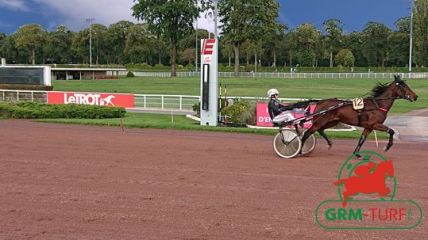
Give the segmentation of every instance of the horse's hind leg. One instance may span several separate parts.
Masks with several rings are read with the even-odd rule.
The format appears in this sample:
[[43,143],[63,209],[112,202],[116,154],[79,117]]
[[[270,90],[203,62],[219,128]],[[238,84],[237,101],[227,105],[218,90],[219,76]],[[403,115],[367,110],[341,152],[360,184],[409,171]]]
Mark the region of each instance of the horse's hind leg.
[[329,148],[330,150],[332,146],[332,142],[331,141],[326,134],[325,135],[324,129],[319,129],[318,132],[324,139],[327,143],[329,146]]
[[311,135],[317,131],[325,126],[328,122],[326,121],[315,121],[309,129],[305,131],[303,137],[301,139],[302,143],[302,147],[300,153],[301,155],[303,147],[305,142],[309,137]]
[[371,132],[373,130],[365,128],[359,139],[358,144],[353,153],[355,156],[360,157],[362,156],[359,153],[360,150],[362,146],[367,138],[367,137]]
[[330,150],[332,146],[332,142],[328,137],[324,131],[324,130],[334,126],[337,125],[338,121],[333,121],[329,123],[322,127],[323,128],[318,129],[318,133],[323,137],[329,146],[329,148]]
[[308,138],[311,135],[317,131],[320,127],[320,126],[313,124],[309,129],[305,131],[301,139],[302,145],[302,146],[300,150],[300,154],[299,152],[300,156],[302,154],[302,150],[305,142]]

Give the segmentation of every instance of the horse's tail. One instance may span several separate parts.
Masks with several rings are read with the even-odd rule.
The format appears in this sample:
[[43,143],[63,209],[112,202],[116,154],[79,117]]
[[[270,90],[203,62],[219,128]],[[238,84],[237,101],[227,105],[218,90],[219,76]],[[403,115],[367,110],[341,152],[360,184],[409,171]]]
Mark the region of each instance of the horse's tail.
[[337,181],[333,183],[337,186],[342,184],[346,182],[346,179],[340,179]]

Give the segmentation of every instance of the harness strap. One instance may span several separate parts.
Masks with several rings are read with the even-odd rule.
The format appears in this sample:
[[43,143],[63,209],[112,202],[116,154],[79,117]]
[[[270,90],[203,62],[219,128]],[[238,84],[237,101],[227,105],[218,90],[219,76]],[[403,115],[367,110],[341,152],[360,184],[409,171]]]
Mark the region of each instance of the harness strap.
[[377,108],[381,111],[386,112],[388,112],[388,109],[381,107],[380,107],[375,99],[372,99],[372,100],[376,107]]
[[359,110],[357,111],[358,113],[357,117],[358,121],[357,126],[360,126],[361,122],[361,112],[363,111]]

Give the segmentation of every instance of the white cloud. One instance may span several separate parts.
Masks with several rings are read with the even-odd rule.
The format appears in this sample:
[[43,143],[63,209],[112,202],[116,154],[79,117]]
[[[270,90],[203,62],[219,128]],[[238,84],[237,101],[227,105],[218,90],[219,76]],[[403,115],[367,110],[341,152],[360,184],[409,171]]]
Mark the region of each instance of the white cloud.
[[[53,0],[33,0],[34,2],[48,6],[59,13],[59,15],[63,16],[65,20],[60,23],[69,27],[74,30],[79,30],[88,26],[86,22],[86,18],[93,18],[95,19],[94,23],[98,23],[108,25],[122,20],[126,20],[136,22],[136,18],[132,17],[132,12],[131,8],[134,4],[134,0],[69,0],[65,1]],[[0,0],[1,1],[9,1],[7,0]]]
[[24,11],[29,11],[29,7],[27,6],[23,0],[0,0],[0,7],[8,8],[8,9]]
[[[49,28],[55,25],[63,24],[76,31],[88,27],[87,18],[95,18],[94,23],[100,23],[108,26],[121,20],[126,20],[134,22],[138,21],[133,17],[131,8],[136,3],[132,0],[69,0],[65,1],[57,0],[33,0],[33,2],[47,6],[58,13],[54,15],[59,15],[63,17],[62,19],[51,19]],[[202,13],[198,20],[198,28],[202,28],[214,33],[214,23],[212,18],[205,17],[205,13]],[[11,0],[0,0],[0,3],[5,2],[11,2]],[[47,14],[53,14],[51,12]]]

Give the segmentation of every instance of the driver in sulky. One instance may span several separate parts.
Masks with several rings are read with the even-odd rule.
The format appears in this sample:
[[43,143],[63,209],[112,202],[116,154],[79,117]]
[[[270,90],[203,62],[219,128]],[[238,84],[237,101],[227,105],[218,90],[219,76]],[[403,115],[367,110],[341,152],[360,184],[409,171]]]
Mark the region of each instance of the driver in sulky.
[[[275,117],[276,117],[280,114],[285,118],[281,121],[287,120],[291,120],[295,118],[291,112],[291,110],[293,110],[294,105],[285,105],[281,104],[278,98],[280,92],[276,89],[269,89],[267,93],[267,95],[269,99],[268,108],[268,112],[270,116],[274,123],[279,123]],[[285,114],[281,114],[282,113],[286,113]]]

